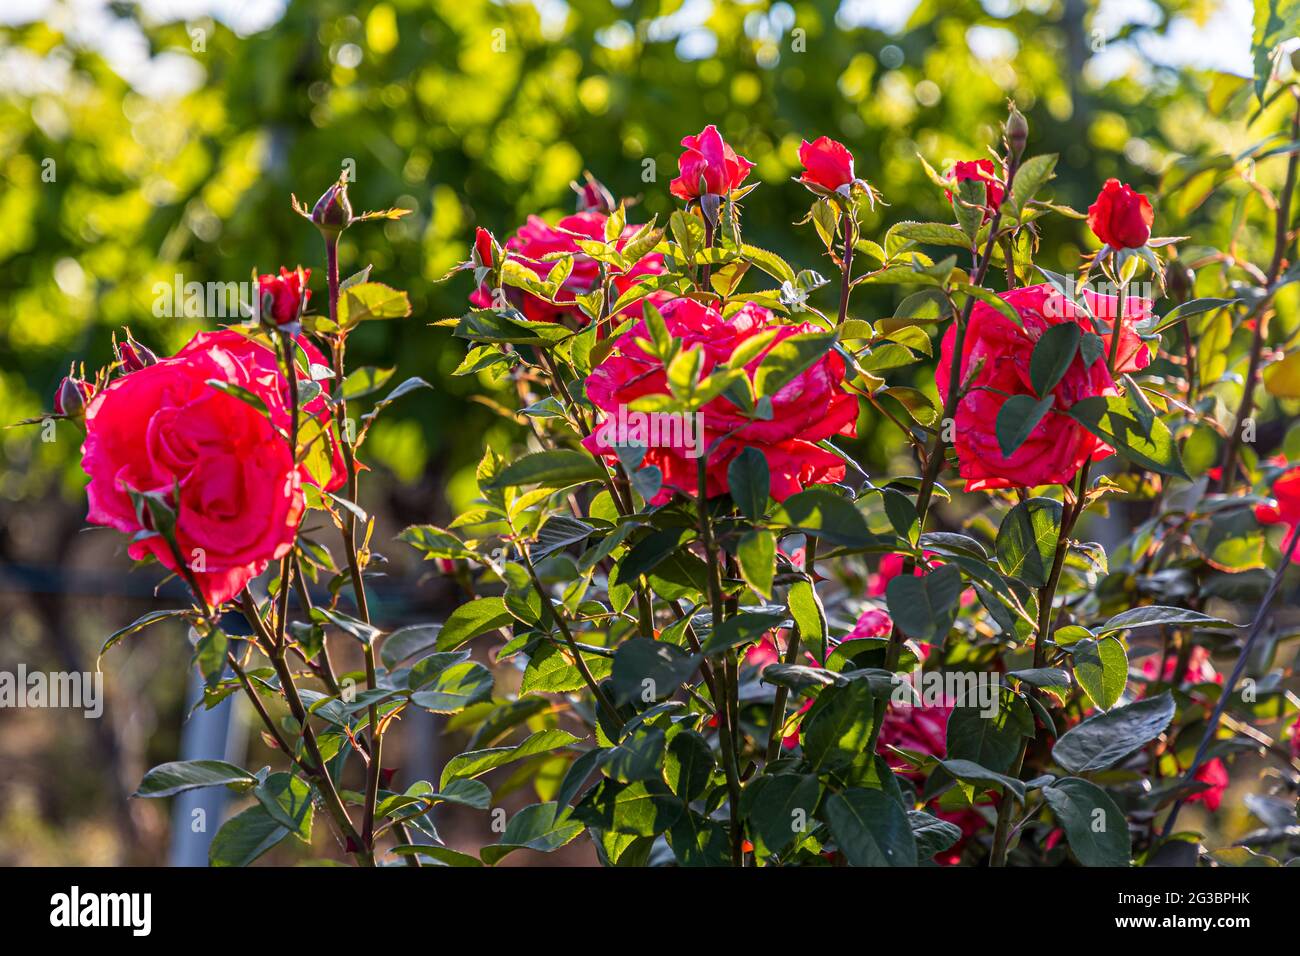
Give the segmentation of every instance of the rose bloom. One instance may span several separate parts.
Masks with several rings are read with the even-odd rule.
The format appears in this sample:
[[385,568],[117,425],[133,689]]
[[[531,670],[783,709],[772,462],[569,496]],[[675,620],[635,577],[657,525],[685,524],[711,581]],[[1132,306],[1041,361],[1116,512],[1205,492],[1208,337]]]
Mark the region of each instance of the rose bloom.
[[[829,352],[773,395],[771,420],[749,420],[726,396],[719,396],[703,407],[703,447],[689,449],[696,454],[711,448],[706,467],[708,497],[729,492],[727,470],[731,461],[746,447],[754,447],[764,455],[770,471],[772,497],[780,502],[811,484],[840,481],[846,471],[843,460],[813,444],[836,435],[854,436],[858,411],[857,401],[842,388],[846,367],[838,354]],[[751,380],[769,349],[794,334],[823,331],[813,324],[782,325],[770,311],[749,303],[727,319],[716,309],[689,298],[676,298],[663,305],[661,312],[670,335],[680,340],[684,350],[696,348],[703,350],[701,377],[727,362],[737,347],[771,327],[778,330],[769,344],[744,367]],[[641,397],[669,393],[663,363],[643,351],[636,339],[649,339],[649,332],[643,320],[619,340],[612,353],[587,379],[587,396],[613,422],[621,406],[629,406]],[[694,498],[698,493],[698,456],[688,457],[686,448],[659,446],[647,449],[643,464],[660,468],[664,483],[651,503],[659,506],[669,501],[675,491]],[[602,425],[583,441],[589,451],[616,461],[615,444]]]
[[291,272],[282,266],[278,275],[264,274],[258,277],[260,304],[264,318],[269,318],[278,326],[298,320],[301,309],[305,308],[311,294],[306,284],[311,272],[300,267]]
[[[1004,185],[996,178],[994,163],[987,158],[974,161],[960,161],[954,164],[948,176],[955,184],[964,181],[976,181],[984,183],[986,194],[986,206],[984,217],[986,221],[999,209],[1005,194]],[[947,190],[945,194],[950,203],[953,199],[953,192]]]
[[852,183],[855,178],[853,157],[844,145],[824,135],[812,142],[802,141],[799,151],[799,159],[805,169],[799,178],[802,183],[817,185],[833,193],[842,187]]
[[[557,253],[575,254],[572,270],[557,293],[558,305],[517,289],[506,286],[505,295],[530,321],[558,322],[567,317],[580,324],[586,324],[589,318],[574,304],[578,295],[590,293],[597,288],[600,278],[600,264],[579,251],[578,240],[604,241],[606,215],[595,212],[582,212],[563,218],[553,227],[537,216],[529,216],[527,221],[505,244],[505,255],[545,280],[556,261],[544,261],[545,255]],[[637,261],[627,272],[613,275],[615,299],[644,276],[662,274],[664,270],[662,254],[649,254]],[[490,234],[481,229],[476,237],[475,254],[482,265],[491,265]],[[490,308],[494,305],[490,289],[481,285],[470,297],[471,303],[480,308]],[[620,250],[641,227],[628,225],[615,245]],[[639,315],[639,302],[626,311]]]
[[1088,209],[1088,225],[1099,240],[1114,249],[1139,248],[1147,244],[1153,222],[1153,209],[1145,196],[1132,190],[1130,186],[1112,178],[1106,181],[1096,200]]
[[[1283,524],[1289,526],[1290,530],[1284,541],[1284,547],[1290,544],[1290,536],[1297,533],[1297,527],[1300,523],[1300,465],[1289,469],[1276,479],[1272,487],[1273,501],[1266,503],[1261,503],[1255,507],[1255,517],[1262,525]],[[1292,561],[1300,564],[1300,546],[1292,551]]]
[[[997,416],[1008,395],[1033,395],[1029,369],[1034,345],[1048,327],[1073,320],[1087,332],[1093,331],[1088,317],[1048,284],[1040,284],[999,294],[1018,312],[1024,326],[1023,330],[987,303],[975,302],[964,341],[962,369],[965,376],[982,360],[984,364],[957,409],[954,445],[967,491],[1012,487],[1031,487],[1070,481],[1085,461],[1104,459],[1114,450],[1063,413],[1083,398],[1118,394],[1103,353],[1087,369],[1078,354],[1053,392],[1056,404],[1036,425],[1024,443],[1008,458],[1002,454],[995,430]],[[1126,300],[1117,365],[1118,372],[1136,371],[1150,363],[1150,353],[1131,325],[1150,316],[1151,301],[1134,297]],[[935,378],[940,395],[947,400],[957,328],[950,326],[943,339]],[[1100,320],[1116,311],[1115,299],[1087,291],[1083,296]],[[1108,348],[1109,334],[1102,336]]]
[[[273,352],[233,330],[198,335],[177,355],[114,380],[88,406],[81,464],[88,476],[89,521],[133,535],[146,530],[126,489],[161,494],[176,513],[175,540],[208,605],[216,606],[235,597],[248,581],[290,550],[304,509],[303,482],[311,479],[305,466],[295,466],[289,445],[266,416],[246,402],[205,383],[216,378],[251,392],[264,402],[277,426],[288,427],[287,383],[278,370]],[[137,560],[152,554],[166,567],[179,571],[174,555],[162,535],[133,539],[127,552]],[[341,472],[327,482],[333,487],[343,479]]]
[[727,196],[740,186],[753,168],[754,164],[736,153],[723,139],[716,127],[710,123],[698,135],[685,137],[680,144],[686,149],[679,158],[679,176],[670,182],[670,192],[680,199],[687,201],[697,199],[704,194]]

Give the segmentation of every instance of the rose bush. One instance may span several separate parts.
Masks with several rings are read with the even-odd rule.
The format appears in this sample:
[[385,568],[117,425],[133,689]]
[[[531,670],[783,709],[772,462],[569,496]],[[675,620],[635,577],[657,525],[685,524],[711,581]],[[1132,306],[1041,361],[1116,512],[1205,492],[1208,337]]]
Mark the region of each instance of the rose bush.
[[[584,835],[602,865],[745,866],[979,864],[1126,866],[1190,859],[1226,866],[1288,855],[1288,837],[1263,836],[1257,849],[1214,846],[1212,821],[1254,757],[1267,762],[1255,806],[1277,812],[1299,779],[1286,742],[1297,709],[1272,612],[1299,537],[1293,437],[1269,458],[1252,448],[1257,383],[1286,400],[1289,344],[1267,330],[1292,237],[1282,204],[1268,271],[1244,262],[1246,237],[1223,255],[1150,234],[1155,218],[1145,197],[1108,182],[1088,218],[1051,195],[1055,155],[1027,155],[1028,124],[1012,106],[994,160],[921,167],[952,213],[944,222],[899,218],[873,239],[878,192],[844,144],[818,136],[797,150],[825,276],[748,241],[740,203],[754,202],[753,168],[712,126],[684,139],[669,217],[628,227],[626,207],[592,178],[578,188],[578,212],[553,224],[534,216],[502,246],[483,223],[461,268],[474,310],[436,323],[468,346],[454,377],[475,377],[506,424],[473,473],[475,496],[446,525],[414,524],[399,535],[453,581],[464,600],[441,620],[396,627],[371,610],[372,522],[358,502],[359,450],[377,413],[424,382],[404,382],[357,419],[357,403],[387,386],[385,369],[346,369],[347,337],[362,323],[406,316],[406,295],[362,274],[340,281],[337,251],[345,229],[401,211],[353,214],[342,179],[311,208],[295,203],[326,240],[326,293],[320,314],[310,310],[307,269],[267,278],[247,328],[202,334],[170,359],[129,351],[92,379],[74,373],[60,386],[57,414],[84,423],[90,521],[114,526],[194,587],[194,605],[150,614],[109,638],[108,646],[168,615],[189,622],[209,704],[240,691],[251,698],[286,769],[257,774],[223,763],[167,764],[145,775],[141,797],[224,783],[251,793],[250,806],[221,826],[212,862],[246,864],[291,834],[306,842],[314,812],[327,814],[337,854],[362,864],[491,865],[516,852],[550,853]],[[405,779],[384,752],[385,735],[412,709],[453,716],[448,734],[470,736],[435,780]],[[445,844],[431,818],[449,802],[479,812],[528,787],[536,797],[475,855]],[[1035,258],[1042,229],[1083,229],[1087,218],[1102,246],[1059,274]],[[857,422],[868,414],[898,442],[875,473],[854,459]],[[343,639],[361,648],[360,690],[335,671],[328,647]],[[1087,535],[1114,531],[1092,518],[1122,506],[1134,520],[1122,543],[1107,548]],[[1202,341],[1229,342],[1237,328],[1250,343],[1237,364],[1197,355]],[[343,558],[301,531],[306,509],[319,509]],[[854,292],[866,285],[895,305],[877,315]],[[251,633],[227,634],[221,623],[235,606]],[[1283,155],[1292,189],[1300,156],[1286,149]]]

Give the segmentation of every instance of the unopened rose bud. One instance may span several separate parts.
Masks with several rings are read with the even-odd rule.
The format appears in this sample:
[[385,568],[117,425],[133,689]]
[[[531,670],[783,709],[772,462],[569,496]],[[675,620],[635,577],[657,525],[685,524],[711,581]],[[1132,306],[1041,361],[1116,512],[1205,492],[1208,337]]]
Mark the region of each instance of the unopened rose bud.
[[94,387],[91,383],[70,375],[63,378],[55,392],[54,401],[54,410],[56,414],[72,418],[79,418],[83,416],[86,405],[95,393]]
[[264,274],[258,276],[260,316],[267,326],[282,327],[298,321],[312,292],[306,286],[311,271],[300,266],[292,272],[281,266],[278,275]]
[[490,269],[496,268],[499,246],[491,232],[481,227],[477,227],[473,252],[473,263],[476,267]]
[[1179,302],[1186,302],[1191,298],[1195,277],[1194,271],[1175,259],[1168,263],[1165,277],[1167,286],[1175,300]]
[[454,576],[458,570],[457,562],[453,559],[443,558],[437,558],[436,564],[440,572],[449,576]]
[[1005,135],[1007,146],[1011,156],[1018,159],[1022,155],[1026,145],[1029,131],[1027,120],[1012,102],[1009,106],[1010,113],[1005,126]]
[[336,236],[351,223],[353,217],[345,180],[341,181],[329,187],[316,203],[311,216],[313,222],[326,236]]
[[604,185],[593,177],[590,173],[586,173],[586,180],[584,184],[573,182],[571,186],[577,194],[577,213],[593,212],[609,216],[617,206],[612,194]]
[[126,341],[117,345],[116,352],[118,362],[123,372],[128,374],[156,364],[158,359],[156,354],[129,336]]

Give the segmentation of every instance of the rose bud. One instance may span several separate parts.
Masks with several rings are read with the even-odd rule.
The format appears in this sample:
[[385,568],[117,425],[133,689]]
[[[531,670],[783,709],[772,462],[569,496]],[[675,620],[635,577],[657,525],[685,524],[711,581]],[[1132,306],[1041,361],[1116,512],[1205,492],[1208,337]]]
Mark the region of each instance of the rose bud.
[[1194,288],[1195,276],[1195,271],[1175,259],[1168,263],[1165,278],[1167,287],[1175,300],[1180,303],[1188,301],[1191,297]]
[[679,176],[670,182],[670,192],[679,199],[690,201],[708,195],[725,197],[740,186],[755,165],[737,153],[723,140],[715,125],[709,124],[697,136],[686,136],[680,143],[686,150],[679,158]]
[[853,156],[844,145],[825,136],[821,136],[812,142],[803,141],[799,149],[799,159],[805,168],[799,180],[806,184],[815,185],[832,192],[845,192],[855,179]]
[[121,367],[123,372],[127,374],[158,363],[157,355],[134,339],[128,335],[126,342],[117,344],[116,349],[117,360]]
[[498,253],[499,245],[490,231],[478,226],[476,230],[472,258],[473,266],[480,268],[494,269],[499,257]]
[[260,315],[264,323],[278,327],[297,322],[310,297],[307,281],[311,271],[298,267],[293,273],[282,266],[278,275],[264,274],[258,276]]
[[84,414],[85,406],[95,394],[94,385],[84,380],[71,375],[64,377],[55,391],[54,400],[54,410],[56,414],[72,418],[79,418]]
[[[966,181],[982,182],[985,186],[986,196],[986,207],[984,217],[985,221],[1000,208],[1005,192],[1003,184],[996,176],[993,162],[987,158],[974,161],[960,161],[955,163],[948,177],[955,183]],[[950,191],[946,191],[947,201],[952,202],[954,194]]]
[[608,216],[618,207],[611,192],[588,172],[585,175],[586,181],[583,185],[573,182],[571,186],[577,194],[577,213],[583,213],[592,212]]
[[1027,121],[1012,102],[1009,106],[1010,113],[1004,129],[1007,146],[1010,153],[1014,158],[1019,158],[1022,154],[1026,145],[1029,131]]
[[1152,207],[1146,197],[1132,190],[1130,186],[1112,178],[1106,181],[1095,202],[1089,207],[1088,225],[1099,240],[1113,249],[1138,248],[1144,247],[1150,236],[1153,219]]
[[346,181],[341,180],[328,188],[317,201],[311,213],[312,222],[327,236],[336,236],[352,222],[352,208],[348,197]]
[[456,559],[442,558],[436,558],[436,565],[439,571],[444,575],[453,576],[458,573],[458,565]]

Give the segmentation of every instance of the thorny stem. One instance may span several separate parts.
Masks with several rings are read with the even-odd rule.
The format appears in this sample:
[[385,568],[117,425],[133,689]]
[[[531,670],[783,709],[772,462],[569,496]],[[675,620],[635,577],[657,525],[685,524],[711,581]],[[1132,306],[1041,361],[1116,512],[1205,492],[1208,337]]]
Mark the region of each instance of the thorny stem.
[[[1075,500],[1065,508],[1051,569],[1045,586],[1038,590],[1039,612],[1035,636],[1033,666],[1037,669],[1047,665],[1047,646],[1052,637],[1055,617],[1053,607],[1073,529],[1085,505],[1091,462],[1086,460],[1079,471]],[[999,804],[989,866],[1003,868],[1006,864],[1010,834],[1009,827],[1013,802],[1005,788]],[[1021,771],[1030,740],[1023,737],[1010,775],[1018,777]],[[1037,693],[1032,687],[1030,693]]]
[[[729,797],[728,801],[733,866],[743,866],[743,837],[739,817],[740,790],[737,745],[737,737],[731,726],[734,712],[731,702],[737,690],[731,684],[734,675],[729,660],[724,656],[715,704],[717,708],[719,741],[727,781]],[[698,504],[700,537],[706,553],[706,570],[709,590],[713,633],[717,633],[724,620],[724,604],[719,573],[718,555],[708,511],[706,454],[698,458]]]
[[842,259],[842,269],[839,312],[837,326],[843,326],[847,318],[850,297],[852,288],[851,273],[854,247],[856,240],[856,224],[851,210],[847,210],[842,214],[841,221],[844,237],[844,253]]
[[1108,366],[1111,376],[1115,378],[1118,361],[1120,342],[1123,326],[1123,318],[1126,304],[1127,292],[1127,283],[1120,282],[1117,287],[1116,308],[1116,314],[1112,317],[1113,325],[1108,355]]
[[[262,620],[251,593],[246,589],[240,595],[241,607],[245,617],[261,640],[281,683],[281,688],[292,715],[299,726],[303,742],[312,763],[304,768],[314,781],[328,811],[344,836],[346,845],[361,865],[374,866],[373,853],[363,843],[348,815],[321,753],[307,713],[285,660],[285,647],[278,645]],[[244,688],[253,695],[251,684]],[[265,710],[259,707],[259,713],[264,714]]]
[[[769,733],[765,755],[766,763],[772,763],[779,755],[781,743],[781,730],[785,722],[785,714],[788,697],[788,686],[778,685],[771,713]],[[800,634],[797,627],[791,630],[788,644],[783,660],[784,664],[791,665],[797,662],[800,646]],[[815,589],[815,564],[818,539],[809,537],[805,549],[805,570],[813,579],[813,586]]]

